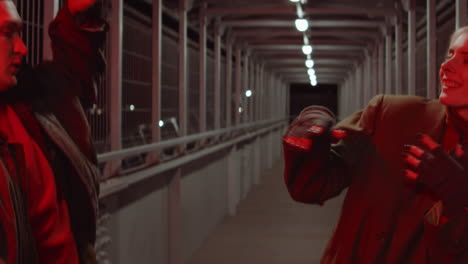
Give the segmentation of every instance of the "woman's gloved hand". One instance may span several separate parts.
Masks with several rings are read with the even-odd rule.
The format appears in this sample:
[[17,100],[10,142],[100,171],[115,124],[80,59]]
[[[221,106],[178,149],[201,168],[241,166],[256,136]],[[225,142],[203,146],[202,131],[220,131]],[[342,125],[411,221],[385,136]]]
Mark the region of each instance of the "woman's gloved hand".
[[345,137],[346,133],[341,130],[330,131],[330,128],[334,126],[336,122],[335,115],[327,108],[320,106],[309,106],[301,111],[298,117],[292,122],[283,138],[283,142],[288,146],[300,151],[309,152],[312,148],[317,149],[328,147],[332,138],[335,139],[340,139]]
[[444,202],[444,215],[449,217],[461,212],[468,206],[468,166],[466,156],[461,145],[457,146],[451,154],[445,152],[442,147],[427,135],[420,135],[420,146],[410,145],[404,145],[404,161],[406,168],[405,173],[407,178],[413,179],[423,184],[440,199]]

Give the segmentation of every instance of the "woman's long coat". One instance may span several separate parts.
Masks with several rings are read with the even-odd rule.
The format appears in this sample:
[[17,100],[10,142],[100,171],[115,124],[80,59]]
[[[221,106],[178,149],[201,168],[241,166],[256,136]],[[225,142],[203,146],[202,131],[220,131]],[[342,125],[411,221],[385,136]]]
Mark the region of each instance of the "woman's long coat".
[[284,145],[285,161],[285,181],[292,198],[300,202],[321,204],[348,188],[340,216],[334,233],[322,258],[322,264],[362,264],[371,263],[380,264],[387,263],[391,264],[454,263],[468,263],[468,211],[444,223],[439,222],[442,206],[424,187],[405,179],[402,153],[404,144],[418,145],[417,134],[424,132],[440,143],[443,138],[446,125],[446,108],[436,100],[428,100],[413,96],[381,96],[373,98],[365,109],[352,115],[339,123],[334,127],[348,131],[348,137],[333,145],[328,154],[302,153]]

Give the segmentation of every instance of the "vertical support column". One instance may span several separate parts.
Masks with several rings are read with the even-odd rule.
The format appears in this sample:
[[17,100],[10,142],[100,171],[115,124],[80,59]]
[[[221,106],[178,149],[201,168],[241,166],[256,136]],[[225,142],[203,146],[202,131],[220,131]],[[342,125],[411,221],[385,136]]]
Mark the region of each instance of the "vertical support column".
[[169,264],[182,264],[181,255],[182,251],[181,232],[181,186],[182,170],[183,169],[179,168],[175,170],[174,174],[169,181],[168,188],[168,254],[168,260]]
[[416,19],[415,0],[406,0],[406,10],[408,14],[408,82],[407,87],[409,95],[416,95],[416,77],[415,79],[416,73]]
[[[110,98],[110,112],[112,113],[110,116],[110,151],[120,150],[122,146],[121,143],[122,133],[121,129],[122,125],[122,50],[123,15],[123,0],[113,0],[112,2],[110,34],[110,42],[114,44],[110,46],[109,56],[111,68],[110,69],[110,87],[112,87],[109,98]],[[104,179],[119,173],[121,160],[114,160],[107,163],[104,172]]]
[[235,106],[234,110],[235,114],[235,123],[234,123],[236,126],[240,124],[240,116],[239,109],[240,105],[241,87],[242,83],[241,82],[241,59],[242,61],[241,52],[241,48],[237,44],[236,49],[236,61],[235,82],[235,94],[234,92],[235,100],[234,98]]
[[[181,206],[181,188],[182,168],[178,168],[170,180],[168,187],[169,198],[168,203],[168,209],[169,255],[169,264],[182,264],[181,253],[182,248],[181,233],[181,221],[182,217]],[[178,12],[179,18],[179,78],[178,82],[179,122],[179,136],[184,137],[187,133],[187,65],[187,27],[188,23],[187,18],[187,0],[179,0],[179,8]],[[179,150],[183,153],[186,149],[186,144],[181,144]]]
[[207,59],[207,22],[206,9],[207,5],[206,2],[203,2],[199,12],[199,18],[200,22],[199,27],[199,132],[206,132],[206,111],[207,104],[206,100],[207,86],[206,81]]
[[232,44],[233,42],[231,33],[228,33],[226,47],[226,82],[225,86],[226,90],[225,97],[226,95],[226,126],[227,128],[231,126],[232,121]]
[[261,176],[261,152],[260,147],[261,149],[261,143],[260,136],[257,136],[253,144],[254,144],[254,160],[253,164],[254,168],[254,184],[260,184]]
[[240,195],[238,185],[238,180],[239,176],[238,172],[240,163],[239,165],[238,159],[236,155],[237,149],[236,145],[233,145],[228,156],[228,166],[227,193],[228,215],[232,216],[236,215],[236,211],[238,199]]
[[259,120],[263,120],[265,119],[264,114],[264,106],[265,100],[264,100],[267,86],[266,85],[267,83],[265,79],[266,77],[265,70],[265,66],[262,64],[260,68],[260,89],[259,108]]
[[375,45],[373,47],[373,63],[372,61],[373,69],[372,73],[373,75],[373,82],[374,90],[376,94],[382,94],[385,92],[384,91],[383,87],[379,87],[379,75],[378,77],[379,71],[379,54],[378,52],[379,50],[376,42]]
[[257,105],[255,102],[255,95],[257,92],[257,86],[255,85],[257,80],[257,76],[255,74],[255,70],[257,66],[257,64],[252,61],[250,71],[250,90],[252,90],[252,95],[249,99],[249,107],[250,111],[249,118],[250,122],[254,122],[255,120],[255,109]]
[[277,93],[279,82],[280,81],[277,75],[277,73],[274,73],[274,85],[270,95],[270,103],[271,101],[270,108],[270,120],[275,120],[276,118],[276,103]]
[[362,65],[360,65],[357,67],[356,78],[356,84],[357,88],[356,91],[357,95],[356,99],[356,104],[358,108],[361,108],[362,98]]
[[354,105],[355,109],[358,109],[359,107],[359,88],[358,71],[359,67],[357,63],[354,67],[354,74],[353,72],[354,80]]
[[385,93],[387,92],[385,88],[385,68],[384,70],[385,64],[385,56],[384,43],[383,39],[381,40],[379,40],[378,47],[378,83],[379,89]]
[[247,120],[250,109],[248,109],[248,99],[245,95],[245,93],[249,88],[249,64],[250,64],[249,60],[250,56],[250,52],[246,49],[244,60],[243,83],[241,92],[240,97],[241,95],[243,105],[242,106],[242,113],[240,113],[242,117],[242,122],[244,123],[249,121]]
[[256,81],[255,86],[254,101],[255,109],[253,121],[259,121],[260,102],[261,94],[261,89],[260,70],[260,63],[257,63],[255,69],[255,77]]
[[179,72],[178,70],[179,78],[178,82],[179,102],[179,136],[185,136],[187,133],[187,44],[188,40],[187,33],[188,22],[187,17],[187,0],[179,0],[179,66]]
[[391,76],[392,72],[392,39],[391,30],[387,25],[384,29],[385,41],[385,94],[393,94],[392,84],[392,80]]
[[427,0],[427,11],[426,15],[427,21],[426,27],[427,25],[427,47],[426,51],[427,63],[427,70],[426,77],[427,83],[426,94],[427,98],[436,98],[436,94],[437,90],[436,85],[437,76],[436,67],[436,55],[437,57],[436,48],[436,19],[435,0]]
[[[152,142],[160,142],[161,136],[159,122],[161,119],[161,58],[162,36],[162,0],[154,0],[152,7],[152,121],[151,125],[152,129]],[[152,163],[159,160],[159,150],[153,155],[149,155],[147,162]]]
[[[57,13],[59,8],[59,5],[58,0],[50,0],[48,1],[43,3],[44,12],[43,15],[43,21],[44,29],[46,29]],[[43,60],[52,60],[52,57],[51,40],[48,33],[48,30],[43,30]],[[16,0],[15,3],[16,5]]]
[[374,88],[372,84],[372,55],[370,51],[368,50],[366,50],[366,88],[367,92],[366,93],[366,97],[365,102],[369,101],[369,100],[374,94]]
[[455,17],[456,23],[456,29],[467,25],[467,11],[468,13],[467,6],[467,1],[465,0],[456,0],[455,8],[456,12],[456,19]]
[[288,120],[289,123],[290,109],[290,83],[286,89],[286,117]]
[[220,129],[220,121],[221,109],[220,111],[221,105],[220,106],[221,99],[221,92],[220,94],[221,86],[221,37],[223,33],[223,28],[221,27],[220,18],[217,18],[216,23],[215,29],[214,44],[214,84],[214,129],[216,130]]
[[344,90],[345,88],[344,95],[345,93],[344,99],[343,97],[345,107],[342,116],[343,118],[350,114],[350,100],[352,95],[351,91],[350,82],[350,77],[348,72],[346,79],[345,84]]
[[363,63],[363,102],[366,102],[368,99],[370,95],[370,74],[369,74],[371,69],[370,68],[369,60],[370,55],[368,50],[365,50],[365,55]]
[[396,94],[402,94],[403,92],[403,81],[402,77],[403,67],[402,61],[403,63],[402,56],[402,28],[401,19],[397,18],[395,20],[395,75],[395,82]]

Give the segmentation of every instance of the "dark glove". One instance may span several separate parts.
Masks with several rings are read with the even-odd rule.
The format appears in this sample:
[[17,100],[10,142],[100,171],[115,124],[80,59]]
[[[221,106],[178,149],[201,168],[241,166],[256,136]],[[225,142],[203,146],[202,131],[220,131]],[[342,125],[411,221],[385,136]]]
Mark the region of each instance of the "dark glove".
[[427,135],[421,135],[420,139],[421,147],[412,145],[405,145],[404,157],[405,155],[406,176],[410,178],[414,179],[423,184],[440,199],[444,202],[444,215],[450,217],[463,211],[464,207],[468,206],[468,173],[465,162],[466,158],[460,146],[458,146],[452,155],[444,151],[440,145],[435,142]]
[[327,108],[320,106],[309,106],[301,111],[298,117],[292,122],[283,138],[285,145],[301,151],[305,151],[307,152],[311,150],[313,145],[315,149],[325,148],[330,145],[330,128],[336,123],[334,114]]

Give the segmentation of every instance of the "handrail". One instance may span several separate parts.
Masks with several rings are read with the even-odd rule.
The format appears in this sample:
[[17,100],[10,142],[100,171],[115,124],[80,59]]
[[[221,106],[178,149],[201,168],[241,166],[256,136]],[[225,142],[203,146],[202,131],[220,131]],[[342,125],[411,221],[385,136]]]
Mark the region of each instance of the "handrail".
[[284,121],[277,121],[268,127],[267,127],[254,132],[249,132],[243,135],[230,140],[199,151],[188,154],[176,159],[153,166],[128,175],[125,175],[110,179],[102,183],[101,186],[100,198],[103,198],[127,188],[136,183],[166,171],[177,168],[185,164],[201,158],[213,153],[241,142],[265,133],[269,131],[274,130],[285,125]]
[[98,162],[101,163],[108,161],[148,152],[170,147],[177,146],[181,144],[202,139],[209,137],[215,136],[230,132],[235,130],[239,130],[247,128],[267,125],[271,123],[282,122],[285,119],[279,119],[277,120],[267,120],[242,124],[234,127],[221,129],[207,132],[200,133],[168,140],[158,142],[124,149],[105,153],[98,155]]

